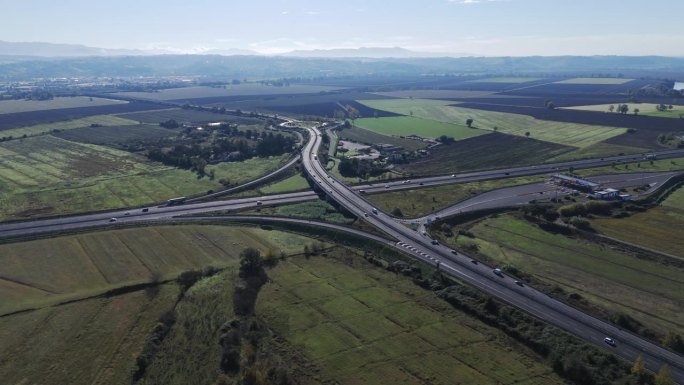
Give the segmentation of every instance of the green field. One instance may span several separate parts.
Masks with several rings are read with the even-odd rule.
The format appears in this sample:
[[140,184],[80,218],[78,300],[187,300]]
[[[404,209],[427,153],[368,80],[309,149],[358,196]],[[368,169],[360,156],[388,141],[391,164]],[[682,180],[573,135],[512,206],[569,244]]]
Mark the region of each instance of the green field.
[[341,130],[337,133],[341,139],[353,141],[361,143],[369,144],[385,143],[399,146],[411,151],[421,149],[426,147],[427,143],[417,140],[407,139],[384,135],[371,131],[357,127],[353,127]]
[[232,306],[232,298],[237,275],[233,269],[220,274],[200,281],[191,288],[176,308],[176,323],[162,345],[154,360],[147,368],[145,375],[138,384],[186,385],[191,384],[214,384],[220,370],[221,347],[218,342],[221,334],[219,330],[221,325],[235,317]]
[[616,219],[598,219],[592,220],[592,226],[602,234],[673,255],[684,258],[684,238],[678,235],[677,229],[684,228],[684,188],[680,188],[673,193],[657,207],[642,213],[638,213],[626,218]]
[[635,79],[613,78],[573,78],[555,82],[555,84],[575,84],[598,85],[619,85],[627,83]]
[[208,172],[215,171],[215,180],[206,177],[199,180],[194,172],[165,166],[160,163],[151,162],[142,156],[98,145],[74,142],[47,135],[0,142],[0,219],[23,218],[39,215],[50,215],[138,206],[160,202],[173,197],[200,194],[222,188],[218,180],[225,179],[234,184],[253,179],[277,168],[288,157],[254,158],[241,162],[228,162],[206,167]]
[[470,128],[464,125],[460,125],[440,122],[438,121],[405,116],[401,117],[363,118],[355,120],[354,124],[359,127],[388,136],[403,136],[416,135],[425,138],[436,138],[443,135],[459,140],[482,135],[487,133],[487,132]]
[[91,125],[114,126],[136,125],[139,122],[111,115],[97,115],[83,118],[60,122],[36,125],[13,129],[5,130],[1,131],[0,135],[3,137],[10,137],[19,138],[24,135],[29,136],[35,136],[56,131],[62,131],[86,127],[90,127]]
[[425,384],[428,377],[433,384],[562,384],[549,368],[530,356],[521,353],[517,345],[501,333],[452,308],[432,293],[419,288],[406,278],[398,278],[393,274],[372,266],[359,258],[347,259],[346,263],[331,258],[313,257],[308,260],[298,257],[291,258],[269,271],[271,282],[262,289],[257,304],[257,315],[264,319],[274,333],[300,352],[304,359],[315,368],[316,378],[303,383],[327,383],[332,380],[339,384]]
[[390,98],[405,98],[428,99],[439,99],[462,98],[478,98],[487,96],[488,97],[506,97],[504,96],[495,94],[491,91],[452,90],[433,89],[431,90],[411,90],[382,92],[375,92],[374,94]]
[[514,84],[519,83],[525,83],[539,80],[542,78],[526,77],[492,77],[490,78],[486,78],[468,81],[470,83],[510,83]]
[[85,300],[65,305],[45,308],[35,311],[0,318],[0,376],[5,384],[58,384],[87,385],[128,384],[135,364],[135,356],[139,353],[160,317],[172,307],[178,293],[177,285],[163,285],[155,296],[151,297],[141,291],[108,298]]
[[255,228],[242,228],[211,226],[170,226],[115,230],[0,245],[0,264],[4,267],[0,283],[0,314],[32,307],[43,306],[66,300],[97,294],[116,287],[150,281],[152,276],[171,278],[186,270],[202,268],[209,265],[220,267],[234,263],[243,248],[254,247],[263,250],[272,249],[289,253],[301,251],[301,237],[276,231],[269,232]]
[[483,130],[490,130],[524,137],[527,132],[531,138],[574,147],[586,147],[626,132],[625,128],[608,127],[570,123],[539,120],[530,116],[524,115],[455,107],[447,105],[454,103],[448,101],[405,99],[390,99],[388,100],[365,100],[360,102],[372,108],[388,111],[405,115],[411,114],[415,117],[460,125],[465,124],[467,119],[474,119],[473,127]]
[[[228,267],[226,273],[200,282],[192,288],[177,309],[177,330],[169,335],[165,348],[171,346],[174,351],[162,350],[154,364],[162,364],[174,354],[183,360],[175,363],[178,368],[193,368],[185,383],[201,379],[202,383],[211,383],[217,373],[201,372],[206,368],[217,368],[219,355],[213,355],[219,347],[217,335],[219,326],[231,318],[232,279],[240,252],[247,247],[289,254],[302,252],[302,244],[311,243],[312,239],[289,233],[251,228],[191,225],[178,225],[104,231],[0,245],[0,264],[4,267],[0,284],[0,314],[33,307],[41,308],[0,318],[0,376],[5,384],[129,384],[136,357],[155,328],[161,315],[172,308],[178,297],[178,285],[165,283],[156,290],[140,290],[108,297],[84,299],[115,287],[176,277],[180,272],[209,266]],[[191,339],[182,327],[192,321],[192,331],[211,331],[205,340]],[[158,377],[160,366],[151,366],[149,373],[152,378]],[[68,304],[55,304],[64,300],[84,298]],[[179,372],[166,371],[165,375],[178,376]],[[208,377],[192,377],[195,372]],[[196,355],[188,356],[186,352],[191,349]]]
[[545,176],[531,176],[476,182],[456,184],[399,191],[368,195],[367,199],[386,212],[392,212],[395,208],[399,208],[405,217],[414,217],[423,216],[479,194],[488,191],[500,188],[533,183],[543,182],[548,178]]
[[[471,230],[475,238],[458,237],[457,247],[474,243],[479,246],[479,252],[491,259],[499,266],[510,264],[524,272],[532,275],[550,288],[559,286],[567,293],[577,293],[583,298],[611,312],[628,314],[650,329],[663,334],[669,331],[684,332],[684,324],[681,317],[681,310],[684,305],[684,270],[673,266],[666,266],[617,249],[578,238],[547,232],[528,222],[510,215],[503,215],[496,218],[491,218],[478,222]],[[640,237],[644,238],[644,233],[632,232]],[[671,237],[673,227],[668,228]],[[445,241],[453,243],[453,238]]]
[[304,219],[317,220],[327,222],[348,224],[353,222],[355,218],[348,218],[341,214],[337,209],[327,202],[322,200],[317,200],[298,203],[261,208],[254,210],[248,210],[247,213],[254,214],[280,216]]
[[[628,114],[633,114],[635,109],[639,109],[639,115],[674,118],[681,118],[684,113],[684,106],[677,105],[672,107],[674,109],[663,111],[658,111],[656,108],[659,104],[651,103],[622,103],[623,104],[627,104],[629,108]],[[610,113],[609,109],[611,105],[616,109],[621,103],[614,103],[612,104],[589,105],[581,106],[564,107],[567,109],[604,112]]]
[[649,150],[641,148],[601,142],[567,152],[561,154],[547,160],[550,162],[560,162],[572,160],[591,158],[597,158],[611,156],[615,156],[627,154],[647,153]]
[[77,96],[75,97],[59,97],[49,100],[12,100],[0,101],[0,114],[27,112],[72,108],[91,107],[129,103],[125,101],[101,98],[91,98],[84,96]]
[[624,164],[617,164],[614,166],[597,167],[588,169],[582,169],[575,171],[578,174],[584,176],[588,176],[612,174],[636,172],[659,172],[679,170],[684,169],[684,158],[673,158],[669,159],[663,159],[651,161],[647,160],[643,160],[635,161]]
[[300,174],[296,174],[288,178],[261,188],[258,190],[262,194],[276,194],[309,189],[310,187],[307,180]]

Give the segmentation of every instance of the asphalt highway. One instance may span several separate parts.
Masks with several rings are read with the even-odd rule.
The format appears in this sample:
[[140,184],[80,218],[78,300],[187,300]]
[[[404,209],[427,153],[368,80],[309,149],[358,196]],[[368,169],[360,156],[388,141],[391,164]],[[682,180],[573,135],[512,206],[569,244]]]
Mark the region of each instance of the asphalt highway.
[[[365,199],[365,193],[409,189],[455,183],[526,175],[552,173],[571,168],[584,168],[638,160],[644,157],[634,155],[524,167],[424,178],[410,181],[399,181],[361,185],[350,188],[329,175],[317,159],[316,155],[321,144],[320,132],[316,129],[309,129],[311,138],[302,151],[302,165],[315,184],[327,195],[353,213],[388,234],[393,240],[378,240],[414,257],[437,266],[444,271],[494,296],[593,343],[613,351],[631,361],[642,352],[648,368],[655,371],[664,363],[668,363],[677,382],[684,384],[684,358],[672,352],[579,311],[527,286],[523,287],[516,285],[511,277],[498,277],[492,273],[492,267],[480,263],[474,264],[469,256],[448,248],[409,228],[396,219],[377,209]],[[314,191],[171,206],[156,206],[143,209],[122,210],[23,222],[0,223],[0,238],[4,238],[109,226],[150,222],[163,223],[177,216],[299,202],[316,199]],[[550,194],[554,186],[539,184],[496,190],[444,210],[441,214],[446,215],[467,209],[485,208],[489,205],[502,206],[527,202],[537,195]],[[616,186],[631,184],[660,183],[674,173],[661,173],[650,175],[610,175],[606,180]],[[684,150],[658,152],[658,158],[684,156]],[[615,348],[604,344],[603,339],[608,336],[617,341]],[[355,229],[369,238],[375,237]]]
[[[348,210],[398,240],[394,247],[403,251],[407,249],[422,256],[452,275],[492,295],[599,346],[603,346],[630,361],[634,360],[639,354],[643,354],[646,365],[650,370],[656,371],[665,363],[670,365],[673,377],[677,382],[684,383],[684,360],[681,356],[582,312],[529,287],[520,287],[509,277],[500,277],[493,274],[492,268],[479,263],[475,265],[467,255],[452,250],[411,229],[375,207],[360,194],[344,185],[328,174],[318,160],[317,154],[321,143],[320,132],[316,129],[310,129],[313,140],[308,143],[303,150],[303,164],[306,171],[327,194]],[[592,161],[564,162],[556,167],[563,168],[584,166]],[[616,346],[609,346],[603,342],[605,337],[611,337],[617,341]],[[514,172],[528,172],[531,168],[518,168],[519,171],[508,171],[512,176]],[[619,159],[612,158],[609,162],[615,162]],[[551,167],[546,172],[555,170]]]

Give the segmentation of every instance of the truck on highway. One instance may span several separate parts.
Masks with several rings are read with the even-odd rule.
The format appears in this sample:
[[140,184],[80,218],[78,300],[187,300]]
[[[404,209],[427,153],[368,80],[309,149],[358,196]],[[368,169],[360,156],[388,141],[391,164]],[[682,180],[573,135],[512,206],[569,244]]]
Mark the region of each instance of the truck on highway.
[[178,198],[173,198],[168,200],[167,203],[168,206],[179,205],[180,205],[184,204],[187,199],[187,197],[176,197]]

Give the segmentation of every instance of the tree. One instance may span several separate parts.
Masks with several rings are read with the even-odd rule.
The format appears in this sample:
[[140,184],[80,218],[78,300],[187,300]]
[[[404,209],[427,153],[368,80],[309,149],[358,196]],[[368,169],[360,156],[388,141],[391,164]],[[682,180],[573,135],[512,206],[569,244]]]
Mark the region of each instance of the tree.
[[466,121],[466,123],[467,127],[472,128],[472,125],[474,121],[472,118],[468,118]]
[[684,340],[681,335],[670,331],[665,336],[662,341],[662,345],[680,353],[684,353]]
[[620,112],[622,114],[627,114],[629,111],[629,106],[626,104],[621,104],[618,108],[618,112]]
[[654,385],[675,385],[675,383],[673,379],[672,378],[668,364],[664,364],[659,370],[655,377],[654,381]]
[[615,106],[614,105],[610,105],[608,109],[610,113],[614,112],[615,108]]
[[528,130],[526,133],[525,131],[525,136],[528,137],[530,136],[530,132]]
[[638,115],[639,111],[640,112],[639,108],[635,108],[633,111],[634,115]]
[[240,269],[239,269],[241,277],[246,277],[254,275],[258,273],[262,266],[262,263],[259,249],[249,248],[245,248],[240,254]]
[[403,214],[400,208],[399,207],[395,207],[392,211],[391,213],[396,217],[403,217]]
[[631,373],[635,376],[640,380],[645,376],[647,372],[646,371],[642,353],[636,359],[631,369]]

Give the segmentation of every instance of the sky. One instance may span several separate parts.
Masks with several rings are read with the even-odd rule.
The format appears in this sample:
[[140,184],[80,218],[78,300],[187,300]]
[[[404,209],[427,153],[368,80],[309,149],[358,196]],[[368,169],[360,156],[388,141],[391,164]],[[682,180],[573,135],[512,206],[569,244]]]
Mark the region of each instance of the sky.
[[277,54],[295,50],[371,47],[403,47],[414,51],[486,56],[571,55],[651,55],[684,56],[684,0],[352,0],[339,1],[319,0],[58,0],[5,0],[2,8],[3,20],[0,24],[0,40],[18,42],[30,41],[79,44],[103,48],[162,49],[182,53],[200,53],[212,50],[243,49],[265,54]]

